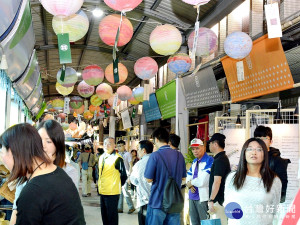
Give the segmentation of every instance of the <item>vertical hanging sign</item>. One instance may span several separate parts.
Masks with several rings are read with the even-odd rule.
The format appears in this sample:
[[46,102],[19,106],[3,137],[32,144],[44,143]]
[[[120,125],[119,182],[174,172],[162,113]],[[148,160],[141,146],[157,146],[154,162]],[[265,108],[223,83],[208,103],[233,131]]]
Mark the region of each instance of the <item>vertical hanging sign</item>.
[[88,111],[88,101],[86,100],[84,100],[84,112]]
[[150,84],[144,84],[144,93],[143,100],[145,101],[149,101],[150,89]]
[[69,34],[67,33],[63,33],[65,34],[59,34],[57,35],[58,39],[58,43],[59,53],[60,64],[72,63],[71,50],[69,40]]
[[279,9],[277,1],[276,3],[270,4],[265,5],[265,10],[267,25],[268,34],[268,38],[271,38],[282,37],[282,31],[280,19],[279,14]]
[[70,99],[71,98],[67,97],[65,98],[64,99],[64,112],[65,114],[69,114],[70,112],[69,105]]

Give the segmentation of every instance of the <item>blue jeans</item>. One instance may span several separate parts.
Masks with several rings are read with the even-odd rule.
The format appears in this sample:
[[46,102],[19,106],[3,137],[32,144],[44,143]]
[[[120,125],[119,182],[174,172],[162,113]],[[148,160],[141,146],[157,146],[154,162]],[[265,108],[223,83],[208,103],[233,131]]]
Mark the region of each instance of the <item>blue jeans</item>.
[[180,213],[171,213],[173,214],[165,213],[163,210],[159,209],[151,208],[148,204],[146,220],[146,225],[180,225]]

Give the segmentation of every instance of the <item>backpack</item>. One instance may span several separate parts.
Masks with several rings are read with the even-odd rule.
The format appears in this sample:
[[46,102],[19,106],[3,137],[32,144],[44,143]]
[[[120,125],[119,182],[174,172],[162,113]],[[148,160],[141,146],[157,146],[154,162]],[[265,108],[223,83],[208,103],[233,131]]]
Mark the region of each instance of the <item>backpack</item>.
[[83,162],[82,165],[82,169],[84,170],[88,170],[88,164],[90,156],[90,152],[88,158],[87,162]]
[[[180,189],[177,184],[175,180],[170,174],[171,174],[161,154],[158,152],[168,172],[169,177],[165,186],[163,196],[162,206],[162,210],[166,213],[179,213],[183,210],[184,204],[184,200]],[[176,150],[177,156],[176,167],[174,168],[177,168],[178,158],[179,158],[178,154],[179,154]]]

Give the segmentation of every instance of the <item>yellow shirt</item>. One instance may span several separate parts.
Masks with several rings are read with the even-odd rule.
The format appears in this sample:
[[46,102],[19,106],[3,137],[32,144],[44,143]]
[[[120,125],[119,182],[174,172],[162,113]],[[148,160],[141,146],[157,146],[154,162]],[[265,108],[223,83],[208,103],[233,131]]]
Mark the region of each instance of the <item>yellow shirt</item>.
[[[120,172],[115,167],[115,163],[118,158],[122,158],[118,153],[114,152],[109,155],[107,154],[102,154],[99,159],[99,171],[98,188],[99,194],[106,195],[117,195],[121,193],[121,185]],[[103,159],[104,161],[104,167],[102,171]]]

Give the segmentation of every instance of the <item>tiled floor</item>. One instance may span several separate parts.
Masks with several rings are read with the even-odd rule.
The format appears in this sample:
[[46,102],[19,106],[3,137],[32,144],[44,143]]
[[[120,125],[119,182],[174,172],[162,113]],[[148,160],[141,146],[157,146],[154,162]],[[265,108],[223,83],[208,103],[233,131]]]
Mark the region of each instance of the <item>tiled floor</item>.
[[[102,222],[100,208],[100,199],[96,192],[96,189],[94,183],[92,183],[92,196],[90,197],[81,197],[82,203],[84,209],[84,213],[86,222],[87,225],[100,225],[104,224]],[[119,213],[119,225],[138,225],[137,211],[136,211],[132,214],[127,214],[128,210],[128,207],[125,200],[124,201],[124,213]],[[80,189],[80,197],[81,195],[81,187]],[[134,202],[135,204],[135,199]]]

